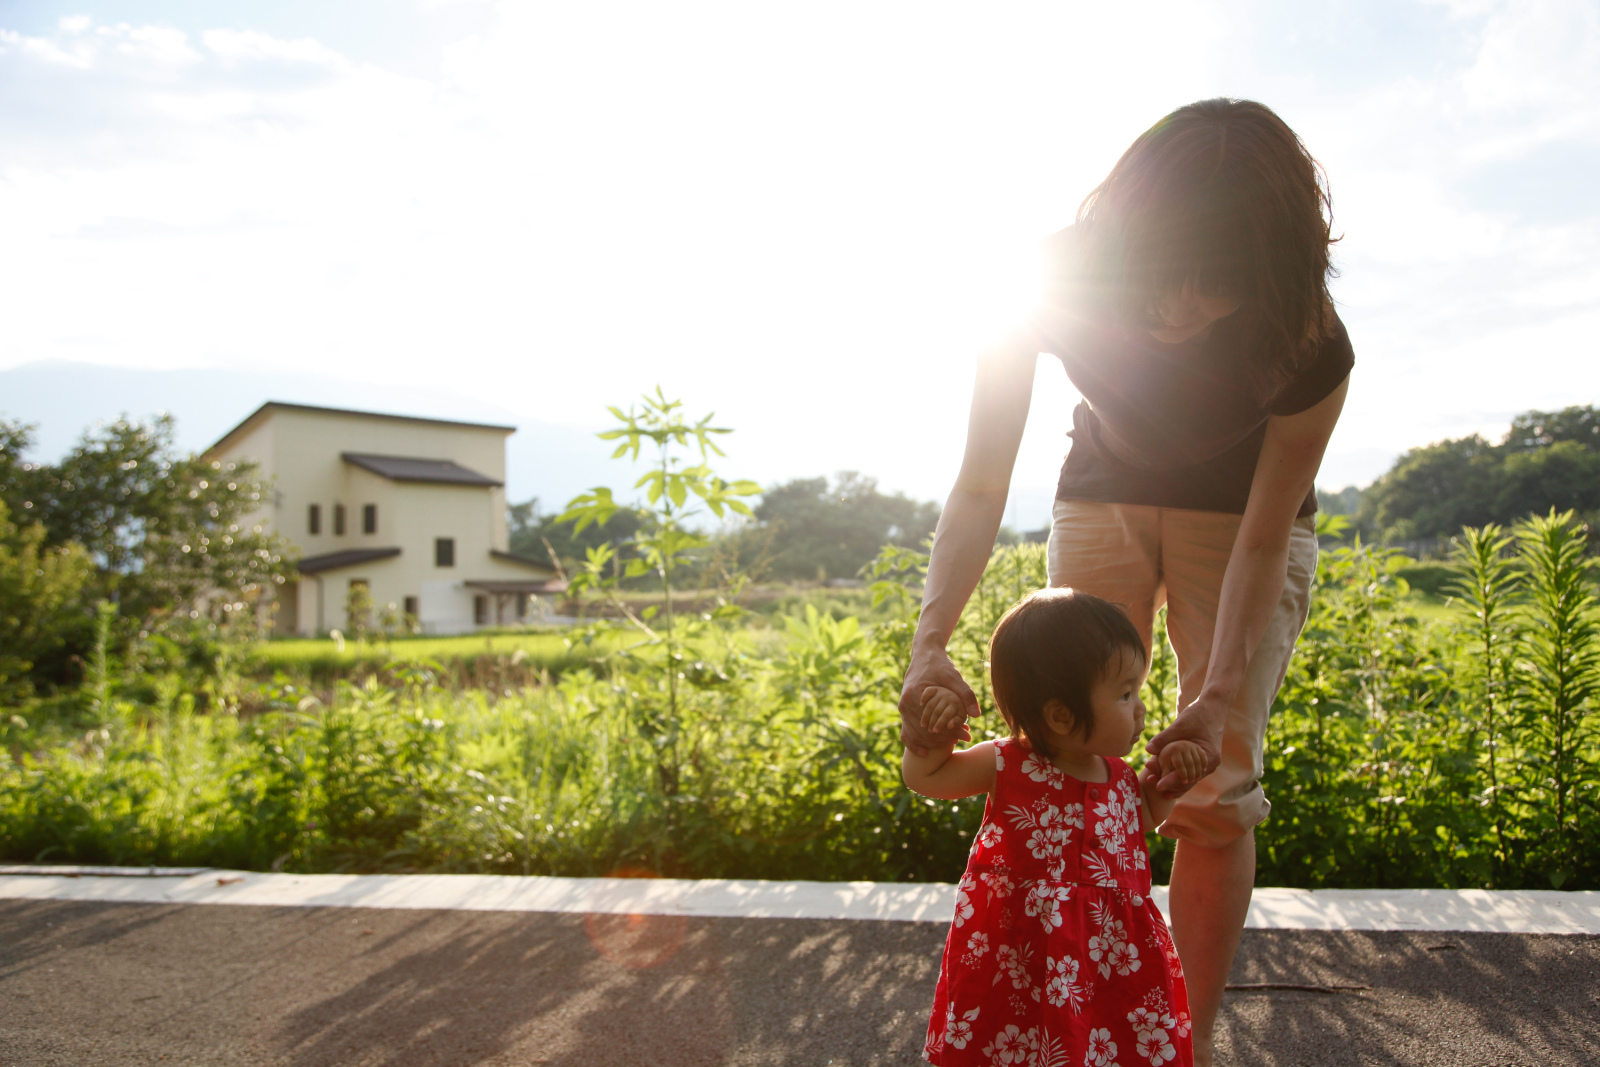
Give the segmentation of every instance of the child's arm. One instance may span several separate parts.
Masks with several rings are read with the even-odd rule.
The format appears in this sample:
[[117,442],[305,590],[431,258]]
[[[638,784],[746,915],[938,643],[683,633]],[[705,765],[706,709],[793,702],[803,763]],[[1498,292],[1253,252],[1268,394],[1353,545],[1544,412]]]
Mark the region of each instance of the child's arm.
[[996,771],[994,743],[986,741],[959,752],[954,751],[954,744],[928,750],[926,755],[918,756],[909,748],[904,750],[902,762],[903,779],[908,788],[930,798],[951,800],[964,798],[990,791],[994,786]]
[[1173,741],[1163,747],[1158,757],[1147,760],[1139,780],[1143,799],[1142,812],[1143,829],[1148,833],[1167,819],[1177,797],[1164,795],[1157,784],[1166,774],[1177,772],[1185,787],[1204,776],[1206,754],[1197,744],[1187,741]]
[[[983,742],[961,752],[954,752],[954,742],[946,746],[929,749],[926,755],[917,755],[909,748],[905,749],[902,762],[903,779],[908,787],[919,794],[936,799],[960,799],[989,791],[993,787],[996,771],[992,742]],[[923,708],[921,726],[931,733],[937,734],[953,730],[966,720],[966,707],[953,691],[939,687],[927,687],[922,694]]]
[[1138,782],[1140,789],[1142,802],[1140,808],[1141,828],[1144,833],[1151,833],[1169,816],[1175,800],[1162,796],[1157,784],[1162,776],[1159,760],[1152,758],[1147,760],[1139,776]]

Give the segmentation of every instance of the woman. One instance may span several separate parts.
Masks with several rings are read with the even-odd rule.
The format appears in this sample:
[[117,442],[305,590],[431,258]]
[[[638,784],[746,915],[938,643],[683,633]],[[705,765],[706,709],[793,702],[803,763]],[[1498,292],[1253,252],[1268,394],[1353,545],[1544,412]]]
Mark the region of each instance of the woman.
[[920,694],[931,685],[956,691],[975,715],[976,700],[945,652],[947,641],[991,554],[1027,415],[1037,353],[1057,355],[1084,399],[1074,413],[1073,443],[1061,475],[1048,550],[1050,583],[1085,590],[1125,607],[1149,647],[1154,611],[1164,602],[1180,675],[1180,714],[1149,746],[1152,754],[1179,738],[1194,741],[1206,752],[1208,776],[1185,792],[1174,775],[1160,785],[1179,799],[1159,832],[1177,839],[1169,905],[1173,932],[1188,981],[1197,1065],[1210,1065],[1213,1026],[1249,904],[1255,869],[1254,830],[1271,807],[1259,787],[1267,715],[1305,617],[1316,558],[1314,478],[1346,393],[1354,355],[1328,295],[1330,206],[1319,166],[1287,124],[1259,103],[1219,99],[1181,107],[1139,138],[1079,210],[1077,223],[1049,241],[1050,285],[1044,306],[1027,329],[981,357],[962,468],[938,526],[912,659],[901,698],[902,740],[916,750],[938,739],[920,729]]

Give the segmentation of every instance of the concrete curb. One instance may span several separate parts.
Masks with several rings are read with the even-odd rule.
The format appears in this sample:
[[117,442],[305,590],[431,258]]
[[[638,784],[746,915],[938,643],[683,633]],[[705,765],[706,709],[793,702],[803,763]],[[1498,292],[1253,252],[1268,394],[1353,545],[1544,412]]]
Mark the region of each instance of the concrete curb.
[[[596,879],[478,875],[302,875],[180,868],[61,868],[0,866],[0,899],[70,900],[139,903],[221,904],[282,907],[354,907],[399,909],[676,915],[706,917],[946,922],[954,909],[955,886],[942,884],[784,882],[744,880]],[[1600,935],[1600,892],[1441,890],[1308,890],[1257,888],[1247,920],[1247,928],[1293,930],[1408,930]],[[1165,911],[1167,890],[1158,886],[1152,896]]]

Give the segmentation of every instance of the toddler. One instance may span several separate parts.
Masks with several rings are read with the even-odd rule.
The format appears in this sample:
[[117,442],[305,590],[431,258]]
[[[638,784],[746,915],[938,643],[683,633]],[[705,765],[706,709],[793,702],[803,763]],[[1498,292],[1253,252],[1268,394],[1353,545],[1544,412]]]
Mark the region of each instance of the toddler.
[[[942,962],[923,1058],[938,1065],[1001,1064],[1034,1067],[1193,1064],[1187,998],[1179,960],[1162,916],[1151,899],[1145,832],[1165,818],[1172,805],[1155,784],[1172,770],[1190,782],[1203,772],[1203,753],[1189,741],[1168,744],[1137,780],[1122,758],[1142,735],[1145,710],[1138,695],[1146,666],[1142,639],[1125,614],[1100,598],[1068,589],[1051,589],[1028,596],[1004,616],[990,640],[990,671],[995,700],[1012,736],[955,752],[954,746],[902,756],[906,786],[928,797],[953,800],[987,792],[986,808],[957,895],[956,909]],[[948,731],[965,716],[960,699],[951,691],[932,686],[923,692],[923,727]]]

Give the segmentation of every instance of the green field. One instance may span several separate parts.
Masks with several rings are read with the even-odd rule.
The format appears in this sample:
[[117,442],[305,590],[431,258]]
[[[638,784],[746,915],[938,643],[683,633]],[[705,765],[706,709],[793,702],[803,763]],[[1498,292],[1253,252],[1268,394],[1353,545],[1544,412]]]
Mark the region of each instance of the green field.
[[433,661],[441,664],[483,657],[519,657],[533,667],[557,671],[578,662],[586,662],[624,643],[623,635],[603,639],[600,648],[575,652],[568,647],[568,636],[558,628],[442,637],[419,636],[367,641],[320,639],[279,639],[254,646],[245,661],[252,672],[310,673],[315,674],[350,673],[396,661],[414,663]]

